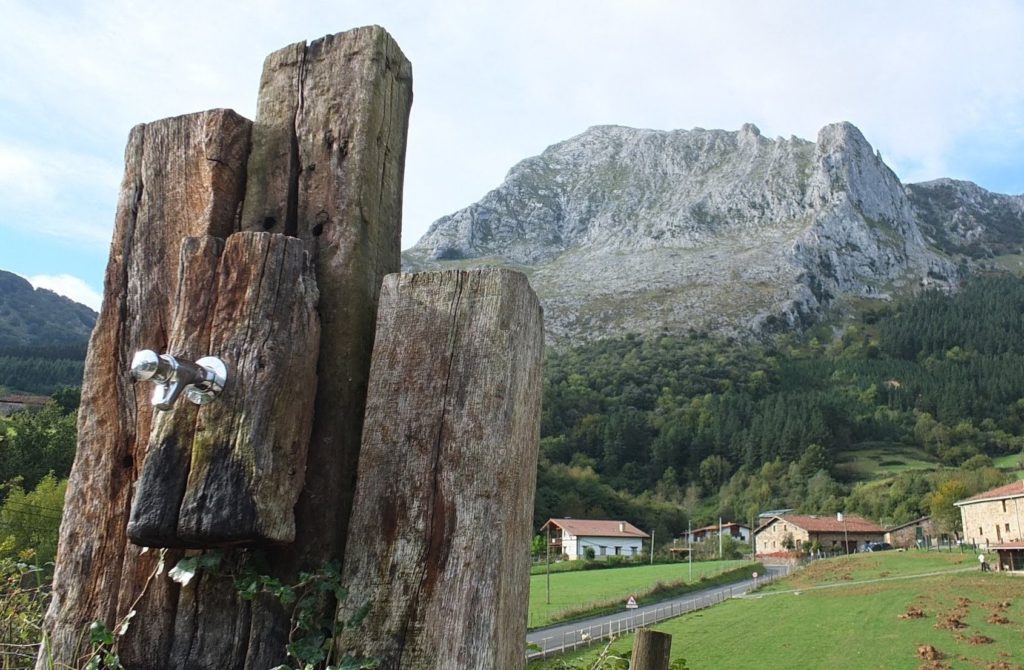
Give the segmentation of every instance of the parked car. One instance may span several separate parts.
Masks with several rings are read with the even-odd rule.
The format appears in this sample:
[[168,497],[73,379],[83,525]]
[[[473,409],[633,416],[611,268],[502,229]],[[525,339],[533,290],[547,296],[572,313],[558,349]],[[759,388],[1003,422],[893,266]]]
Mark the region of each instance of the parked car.
[[890,550],[894,549],[893,545],[889,543],[885,542],[879,543],[871,543],[866,546],[864,550],[868,552],[876,552]]

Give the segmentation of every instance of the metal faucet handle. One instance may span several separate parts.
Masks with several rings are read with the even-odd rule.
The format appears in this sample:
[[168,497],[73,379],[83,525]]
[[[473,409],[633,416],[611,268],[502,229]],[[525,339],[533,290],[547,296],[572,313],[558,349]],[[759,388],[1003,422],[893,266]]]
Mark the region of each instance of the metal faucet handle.
[[222,360],[216,357],[205,357],[193,362],[166,354],[158,354],[151,350],[142,350],[135,353],[131,366],[131,375],[138,381],[151,381],[155,386],[151,403],[159,410],[170,410],[180,394],[184,391],[186,398],[195,404],[202,405],[211,402],[222,391],[227,379],[227,369]]

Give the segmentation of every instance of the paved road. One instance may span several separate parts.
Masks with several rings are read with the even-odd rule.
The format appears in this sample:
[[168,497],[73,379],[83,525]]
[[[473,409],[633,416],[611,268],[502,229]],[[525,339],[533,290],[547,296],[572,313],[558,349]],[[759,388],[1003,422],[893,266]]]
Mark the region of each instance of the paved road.
[[[730,584],[706,589],[638,608],[617,613],[531,631],[527,634],[527,643],[535,645],[541,650],[528,653],[528,659],[542,658],[566,649],[574,649],[582,645],[659,621],[710,606],[746,592],[754,586],[754,579],[747,579]],[[786,574],[788,570],[785,566],[768,566],[769,578],[777,578]],[[764,583],[764,578],[758,577],[758,583]]]

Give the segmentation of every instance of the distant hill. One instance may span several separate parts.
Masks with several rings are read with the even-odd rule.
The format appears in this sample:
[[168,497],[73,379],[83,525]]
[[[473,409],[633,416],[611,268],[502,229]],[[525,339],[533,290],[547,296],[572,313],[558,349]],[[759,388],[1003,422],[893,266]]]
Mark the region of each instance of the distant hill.
[[98,315],[92,309],[46,289],[36,289],[25,279],[12,273],[0,270],[0,349],[86,345]]
[[77,386],[81,384],[85,354],[89,338],[98,315],[88,307],[45,289],[34,289],[28,281],[15,274],[0,270],[0,387],[10,392],[41,394],[49,395],[63,386]]

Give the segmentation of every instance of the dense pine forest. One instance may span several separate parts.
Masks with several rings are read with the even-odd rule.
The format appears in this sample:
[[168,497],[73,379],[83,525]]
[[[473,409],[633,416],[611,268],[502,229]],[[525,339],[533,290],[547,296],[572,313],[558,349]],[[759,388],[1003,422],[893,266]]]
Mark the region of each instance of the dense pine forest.
[[9,392],[49,395],[66,386],[77,386],[81,384],[86,350],[86,342],[76,344],[43,346],[37,345],[0,346],[0,387]]

